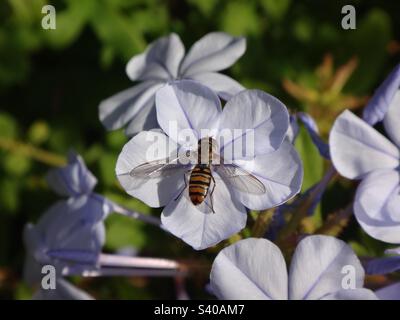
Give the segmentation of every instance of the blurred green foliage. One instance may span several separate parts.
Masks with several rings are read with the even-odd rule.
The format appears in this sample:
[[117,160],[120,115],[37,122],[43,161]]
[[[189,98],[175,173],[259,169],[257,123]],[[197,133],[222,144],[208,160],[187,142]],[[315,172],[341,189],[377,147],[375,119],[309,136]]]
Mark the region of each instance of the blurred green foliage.
[[[24,251],[20,232],[27,221],[35,221],[57,198],[48,188],[43,177],[50,166],[62,163],[66,153],[71,147],[83,155],[89,167],[100,180],[96,190],[130,208],[148,214],[158,215],[160,210],[148,208],[139,201],[128,197],[119,187],[113,174],[116,158],[126,139],[121,131],[107,133],[98,121],[97,106],[101,100],[132,85],[124,73],[125,64],[131,56],[143,51],[151,41],[170,32],[177,32],[187,47],[210,31],[220,30],[248,37],[247,53],[227,72],[247,87],[263,89],[278,97],[293,110],[308,110],[309,106],[288,94],[282,85],[284,78],[307,88],[318,88],[315,71],[326,53],[331,53],[336,65],[342,65],[355,56],[360,63],[343,90],[348,95],[369,95],[399,59],[400,19],[400,4],[395,1],[367,0],[363,1],[225,0],[83,0],[6,0],[0,2],[0,298],[29,298],[31,292],[21,280]],[[178,240],[152,227],[114,214],[107,222],[107,241],[105,250],[109,252],[125,246],[136,248],[142,255],[191,259],[213,257],[213,251],[196,253]],[[174,285],[171,279],[129,279],[118,278],[97,280],[72,279],[97,298],[175,298]],[[303,159],[305,170],[305,189],[323,176],[325,165],[303,129],[296,145]],[[324,213],[343,207],[351,198],[351,183],[339,180],[324,197],[320,210]],[[344,235],[361,255],[381,253],[382,245],[358,232],[352,221]],[[345,31],[341,27],[341,6],[353,3],[357,12],[357,29]],[[57,13],[57,30],[41,29],[42,7],[45,3],[54,5]],[[193,298],[203,297],[207,273],[188,283],[189,293]],[[41,156],[37,154],[38,149],[50,152]]]

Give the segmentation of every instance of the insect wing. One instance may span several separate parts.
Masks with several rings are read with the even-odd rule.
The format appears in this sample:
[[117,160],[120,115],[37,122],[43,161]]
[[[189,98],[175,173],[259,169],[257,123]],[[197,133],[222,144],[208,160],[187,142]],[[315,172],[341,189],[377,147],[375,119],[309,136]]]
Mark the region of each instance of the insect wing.
[[179,157],[175,158],[165,158],[147,162],[137,166],[130,171],[120,175],[120,177],[126,181],[126,184],[130,186],[130,189],[134,189],[139,187],[148,180],[151,179],[161,177],[169,177],[176,173],[176,171],[187,167],[178,161]]
[[216,172],[220,174],[225,181],[234,188],[238,190],[246,193],[259,195],[265,193],[266,189],[263,183],[257,178],[249,172],[234,164],[225,164],[221,165],[214,166],[216,167]]
[[136,167],[129,172],[129,175],[134,178],[142,178],[146,179],[157,178],[163,176],[167,176],[171,175],[174,170],[178,169],[183,166],[183,165],[178,162],[178,158],[171,160],[168,158],[161,159],[152,161],[144,163]]

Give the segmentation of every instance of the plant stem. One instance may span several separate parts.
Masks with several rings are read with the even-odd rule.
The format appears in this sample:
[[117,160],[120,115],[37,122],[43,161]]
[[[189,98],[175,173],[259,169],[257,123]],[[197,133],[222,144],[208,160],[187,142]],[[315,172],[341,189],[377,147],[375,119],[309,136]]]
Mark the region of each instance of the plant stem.
[[329,183],[337,176],[337,172],[333,166],[331,165],[322,179],[310,193],[307,197],[305,197],[300,206],[296,208],[296,212],[292,212],[292,215],[290,220],[282,230],[279,234],[277,242],[282,243],[296,231],[298,226],[304,217],[305,218],[307,216],[309,208],[310,208],[326,188]]
[[66,160],[65,158],[54,153],[49,152],[25,143],[4,137],[0,137],[0,148],[15,153],[31,158],[46,164],[52,166],[60,167],[66,164]]
[[271,208],[273,209],[264,210],[260,212],[259,213],[251,232],[252,237],[262,237],[266,232],[270,224],[273,220],[273,218],[276,208]]
[[152,216],[143,214],[135,211],[130,210],[108,199],[107,200],[112,203],[114,211],[115,212],[125,216],[139,220],[159,227],[164,230],[166,230],[162,224],[160,219]]
[[353,211],[353,203],[350,203],[343,209],[336,213],[329,215],[327,219],[323,225],[315,231],[315,234],[322,234],[334,236],[338,236],[347,225],[350,217],[352,215]]

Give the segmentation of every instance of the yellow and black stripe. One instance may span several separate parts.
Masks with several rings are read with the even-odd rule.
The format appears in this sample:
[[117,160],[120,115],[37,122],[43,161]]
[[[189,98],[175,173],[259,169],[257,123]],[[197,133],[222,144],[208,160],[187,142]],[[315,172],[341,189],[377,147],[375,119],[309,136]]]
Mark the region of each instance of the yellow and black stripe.
[[196,165],[193,169],[190,176],[189,183],[189,196],[191,200],[194,205],[198,205],[202,203],[205,199],[207,195],[211,182],[212,178],[211,173],[210,166],[206,165]]

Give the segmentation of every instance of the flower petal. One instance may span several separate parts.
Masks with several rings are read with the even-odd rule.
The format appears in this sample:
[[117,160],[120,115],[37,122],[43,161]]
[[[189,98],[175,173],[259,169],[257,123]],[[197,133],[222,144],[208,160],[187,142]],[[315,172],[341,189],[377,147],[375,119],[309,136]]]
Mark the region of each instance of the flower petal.
[[[176,236],[180,238],[197,250],[205,249],[212,246],[238,232],[244,228],[247,220],[247,214],[245,208],[235,199],[231,195],[225,184],[219,180],[216,184],[213,194],[213,206],[215,213],[206,213],[202,212],[191,203],[186,194],[182,194],[178,200],[171,201],[164,209],[162,213],[161,220],[166,229]],[[189,189],[185,189],[183,193],[187,193]]]
[[400,179],[399,172],[395,170],[377,170],[367,175],[358,187],[355,198],[354,205],[354,210],[356,218],[364,230],[371,236],[382,241],[396,244],[400,243]]
[[186,170],[185,168],[178,170],[168,177],[158,177],[144,180],[138,188],[136,179],[131,177],[129,173],[136,167],[150,161],[167,158],[175,153],[177,148],[176,144],[163,133],[150,131],[144,131],[133,137],[123,148],[118,158],[116,166],[116,174],[120,183],[127,193],[141,200],[151,207],[160,207],[166,205],[183,185],[184,181],[183,177]]
[[67,201],[60,201],[51,207],[42,217],[36,225],[37,231],[40,235],[46,251],[51,250],[64,249],[86,251],[92,251],[96,253],[100,252],[105,240],[103,220],[105,216],[103,209],[105,204],[86,196],[82,196],[78,198],[72,198]]
[[129,122],[134,121],[138,114],[149,105],[154,106],[154,97],[155,93],[162,85],[162,83],[153,81],[146,81],[116,94],[107,99],[102,101],[99,106],[99,118],[103,125],[109,130],[115,130],[123,127]]
[[270,241],[263,239],[248,238],[240,241],[222,250],[217,256],[213,264],[210,276],[212,290],[219,299],[234,300],[260,299],[275,300],[287,300],[287,273],[285,261],[278,247]]
[[155,104],[155,95],[153,98],[148,100],[146,104],[142,106],[142,108],[134,115],[132,119],[128,124],[125,130],[126,136],[131,137],[142,131],[148,131],[159,128],[156,111]]
[[179,65],[184,55],[185,51],[184,47],[178,35],[174,33],[170,34],[170,35],[160,38],[149,45],[149,46],[144,53],[137,55],[131,58],[126,67],[126,72],[129,78],[134,81],[137,80],[164,80],[173,79],[177,77]]
[[287,132],[287,137],[292,144],[294,144],[297,137],[299,133],[299,126],[297,122],[297,116],[293,115],[290,115],[289,120],[289,126]]
[[385,254],[392,255],[399,255],[400,257],[400,247],[396,247],[394,248],[390,248],[385,250]]
[[400,118],[400,89],[399,89],[394,96],[389,106],[386,114],[383,121],[384,125],[385,128],[387,133],[393,142],[400,148],[400,128],[399,124]]
[[213,89],[223,100],[228,100],[234,95],[245,89],[243,86],[233,79],[225,75],[219,73],[213,72],[204,72],[206,73],[201,73],[193,75],[190,78],[199,82],[208,87]]
[[246,49],[246,39],[242,37],[233,37],[228,34],[221,32],[213,32],[204,36],[193,45],[183,61],[180,70],[180,76],[187,77],[198,73],[218,71],[225,69],[232,65],[235,61],[243,55]]
[[362,120],[346,109],[338,118],[337,118],[331,131],[329,143],[332,160],[334,165],[340,174],[350,179],[357,179],[374,170],[385,168],[396,168],[399,164],[399,151],[392,143]]
[[281,146],[277,151],[267,154],[257,156],[251,161],[234,161],[237,165],[253,175],[263,183],[266,189],[266,193],[261,195],[252,194],[241,192],[234,188],[232,189],[237,199],[247,207],[254,210],[262,210],[279,205],[287,201],[295,195],[301,190],[303,175],[302,163],[295,149],[289,141],[284,141]]
[[400,64],[395,67],[395,68],[376,91],[373,96],[364,109],[363,118],[368,124],[373,125],[382,120],[383,120],[395,94],[399,90],[400,84]]
[[354,270],[355,282],[356,288],[362,288],[364,279],[364,271],[358,259],[350,247],[344,242],[333,237],[317,235],[319,236],[309,236],[302,240],[297,247],[293,256],[289,273],[289,296],[291,300],[318,300],[329,294],[334,294],[338,291],[342,290],[342,280],[344,276],[342,272],[343,268],[350,265]]
[[76,196],[92,192],[92,191],[97,183],[97,179],[87,168],[81,156],[80,156],[74,152],[70,152],[68,156],[68,163],[65,167],[50,170],[46,177],[46,179],[50,187],[57,193],[62,196]]
[[394,272],[400,270],[400,256],[390,256],[392,257],[388,257],[373,259],[367,263],[366,268],[366,270],[367,274],[378,275],[386,274]]
[[213,130],[217,130],[218,121],[221,110],[221,105],[218,96],[210,89],[197,82],[190,80],[181,80],[166,85],[157,92],[156,97],[156,102],[157,118],[160,126],[167,135],[177,143],[180,135],[183,141],[178,141],[183,144],[185,141],[184,133],[189,129],[188,135],[193,134],[197,140],[195,142],[197,148],[197,142],[201,137],[201,131],[206,129]]
[[360,289],[343,289],[331,294],[325,296],[320,300],[378,300],[378,298],[374,292],[371,290],[362,288]]
[[304,112],[298,112],[297,115],[300,120],[301,120],[310,136],[312,141],[317,148],[321,156],[325,158],[326,159],[330,160],[330,158],[329,145],[320,136],[318,127],[314,119],[308,114]]
[[377,296],[380,300],[400,300],[400,282],[398,282],[380,289],[376,291],[375,292]]
[[[221,135],[224,140],[224,144],[221,144],[221,150],[230,148],[233,155],[230,159],[238,159],[268,153],[278,149],[286,135],[289,125],[289,114],[284,104],[274,97],[259,90],[245,90],[231,98],[226,104],[221,115],[220,127]],[[250,145],[246,145],[246,155],[243,155],[243,147],[241,148],[243,139]],[[223,135],[225,129],[230,129],[230,136]],[[223,155],[226,157],[226,150]],[[219,137],[218,141],[222,140]]]

